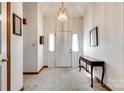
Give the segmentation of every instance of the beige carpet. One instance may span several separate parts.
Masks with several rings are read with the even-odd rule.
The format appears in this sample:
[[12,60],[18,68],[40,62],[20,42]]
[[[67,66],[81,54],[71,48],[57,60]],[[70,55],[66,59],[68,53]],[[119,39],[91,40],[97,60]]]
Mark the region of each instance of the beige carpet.
[[39,73],[41,74],[35,75],[24,75],[24,91],[107,91],[105,90],[107,89],[103,88],[102,87],[94,78],[94,86],[92,89],[90,86],[90,74],[88,73],[83,69],[82,70],[80,73],[78,68],[46,68],[44,69]]

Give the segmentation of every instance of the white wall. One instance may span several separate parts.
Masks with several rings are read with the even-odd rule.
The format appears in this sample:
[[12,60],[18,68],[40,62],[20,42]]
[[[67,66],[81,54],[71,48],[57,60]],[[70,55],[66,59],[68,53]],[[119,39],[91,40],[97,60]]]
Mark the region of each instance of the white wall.
[[[55,55],[55,51],[53,52],[49,52],[48,45],[48,37],[50,33],[56,34],[57,31],[62,31],[62,27],[60,23],[57,19],[58,18],[52,18],[44,17],[44,32],[45,38],[44,53],[44,57],[45,65],[48,65],[48,67],[55,67],[55,60],[56,56]],[[82,37],[83,39],[82,35],[83,37],[83,18],[69,18],[67,22],[64,23],[64,31],[69,31],[73,33],[77,33],[79,36],[79,43],[80,51],[76,53],[73,52],[72,55],[72,67],[78,67],[78,61],[79,55],[82,55],[83,53],[83,49],[82,51],[83,47]]]
[[24,72],[37,72],[37,50],[36,52],[37,48],[37,28],[38,30],[37,25],[38,25],[37,20],[37,3],[24,3],[23,12],[23,17],[26,18],[27,22],[26,26],[25,24],[24,27],[24,34],[23,32],[24,37],[23,42],[24,48],[23,52],[24,50],[24,65],[23,63],[24,68]]
[[[84,17],[84,55],[90,56],[96,58],[103,60],[106,62],[106,66],[105,77],[104,81],[108,86],[114,90],[120,90],[124,88],[124,64],[123,55],[124,55],[122,51],[124,51],[124,47],[123,43],[124,41],[123,37],[124,33],[123,26],[123,17],[122,13],[123,13],[122,7],[122,3],[93,3],[87,10]],[[98,32],[99,42],[99,46],[95,47],[90,47],[89,40],[89,32],[94,26],[98,26]],[[95,70],[95,74],[99,77],[101,76],[101,69],[99,68],[98,67],[96,72]]]
[[[124,1],[123,3],[123,51],[124,49]],[[123,53],[123,63],[124,61],[124,51]],[[123,64],[124,66],[124,63]]]
[[[1,29],[2,31],[1,26],[1,19],[0,22],[0,45],[1,43]],[[1,2],[0,5],[0,15],[1,15],[1,10],[2,10],[1,6]],[[0,46],[0,55],[1,53],[1,44]],[[1,17],[1,16],[0,16],[0,17]]]
[[[13,25],[11,25],[11,90],[20,90],[23,86],[23,29],[22,30],[22,36],[18,36],[13,34]],[[23,3],[11,3],[11,22],[13,22],[12,17],[13,15],[12,14],[14,13],[20,17],[23,18]],[[23,26],[22,24],[22,29],[23,27]]]
[[[0,22],[0,58],[1,56],[1,29],[2,31],[1,26],[1,19]],[[0,68],[0,87],[1,85],[1,75],[2,77],[1,72],[1,65]],[[1,14],[1,2],[0,4],[0,16]],[[0,89],[1,91],[1,86]]]
[[40,41],[40,36],[43,36],[44,32],[43,31],[43,18],[41,10],[40,12],[41,8],[39,3],[37,7],[38,7],[38,26],[37,39],[37,47],[38,45],[37,51],[38,55],[37,53],[38,61],[38,72],[44,65],[44,59],[43,61],[44,57],[43,53],[44,49],[44,46],[39,43]]
[[[123,3],[123,46],[124,44],[124,1]],[[123,65],[124,63],[124,51],[123,53]],[[124,70],[124,64],[123,66],[123,72]],[[123,77],[124,79],[124,75],[123,73]],[[124,50],[124,45],[123,48]]]
[[24,65],[23,63],[24,68],[24,72],[37,72],[42,68],[43,64],[43,45],[40,45],[39,42],[39,36],[42,35],[43,35],[43,28],[42,23],[43,25],[42,20],[42,15],[39,8],[41,7],[36,3],[24,3],[24,9],[23,7],[24,14],[24,18],[26,18],[27,22],[26,26],[25,24],[24,27]]

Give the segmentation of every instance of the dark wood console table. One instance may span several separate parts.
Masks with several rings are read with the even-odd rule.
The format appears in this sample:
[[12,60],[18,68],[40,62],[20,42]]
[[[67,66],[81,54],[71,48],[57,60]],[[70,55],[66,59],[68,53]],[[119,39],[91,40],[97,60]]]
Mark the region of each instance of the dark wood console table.
[[91,69],[91,87],[93,87],[93,67],[96,66],[101,66],[103,70],[102,73],[101,82],[103,87],[103,81],[105,70],[104,65],[104,61],[103,61],[93,58],[85,56],[84,57],[80,56],[79,61],[79,71],[81,71],[81,67],[84,67],[82,66],[81,65],[81,60],[86,63],[86,71],[88,71],[87,68],[87,64],[90,65]]

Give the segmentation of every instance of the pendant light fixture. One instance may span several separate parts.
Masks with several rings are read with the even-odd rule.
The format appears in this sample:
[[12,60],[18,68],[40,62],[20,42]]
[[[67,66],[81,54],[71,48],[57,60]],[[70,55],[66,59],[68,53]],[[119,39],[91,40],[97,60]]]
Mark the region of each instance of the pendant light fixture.
[[59,8],[58,13],[58,20],[62,22],[68,21],[67,20],[67,12],[65,7],[64,9],[64,3],[62,1],[62,6]]

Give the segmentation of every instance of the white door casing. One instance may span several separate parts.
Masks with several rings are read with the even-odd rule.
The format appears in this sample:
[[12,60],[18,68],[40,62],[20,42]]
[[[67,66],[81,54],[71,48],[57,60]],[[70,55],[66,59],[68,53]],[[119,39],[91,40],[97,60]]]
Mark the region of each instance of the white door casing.
[[72,60],[71,55],[72,57],[71,48],[72,50],[71,45],[71,32],[67,32],[63,31],[65,32],[56,32],[56,52],[55,50],[56,58],[55,62],[56,60],[55,65],[57,67],[72,67]]

